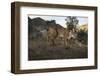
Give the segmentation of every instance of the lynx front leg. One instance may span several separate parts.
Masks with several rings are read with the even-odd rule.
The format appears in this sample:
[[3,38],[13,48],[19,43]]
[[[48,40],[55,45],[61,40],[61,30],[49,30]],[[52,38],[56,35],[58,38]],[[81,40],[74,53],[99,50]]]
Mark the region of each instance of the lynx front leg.
[[64,39],[64,44],[65,48],[69,48],[69,43],[68,39]]

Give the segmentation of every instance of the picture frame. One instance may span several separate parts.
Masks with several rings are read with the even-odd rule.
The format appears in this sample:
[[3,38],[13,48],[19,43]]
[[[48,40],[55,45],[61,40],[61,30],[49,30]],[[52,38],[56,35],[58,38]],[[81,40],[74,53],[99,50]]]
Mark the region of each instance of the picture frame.
[[[49,72],[66,71],[80,70],[97,69],[97,32],[97,7],[91,6],[87,6],[71,5],[53,4],[44,3],[18,2],[14,2],[12,3],[11,4],[11,72],[17,74],[32,73]],[[71,55],[71,53],[68,59],[66,58],[60,58],[60,56],[59,55],[56,59],[56,55],[54,55],[54,58],[52,53],[49,53],[52,54],[49,59],[49,57],[45,55],[47,57],[41,58],[43,57],[44,53],[48,55],[50,55],[42,51],[43,53],[43,55],[42,56],[40,52],[40,58],[39,55],[33,56],[35,53],[32,49],[31,53],[30,52],[29,54],[29,49],[31,42],[30,43],[31,39],[27,38],[31,36],[29,32],[30,31],[29,26],[30,25],[34,25],[34,23],[31,24],[29,21],[30,20],[29,17],[32,19],[34,19],[38,17],[44,19],[42,18],[46,19],[44,22],[44,23],[51,20],[55,19],[55,21],[59,23],[62,19],[66,20],[65,17],[74,18],[78,18],[80,23],[85,22],[87,21],[88,23],[87,28],[88,26],[88,34],[87,41],[88,39],[86,46],[87,44],[87,52],[85,57],[85,54],[82,58],[76,56],[75,60],[74,58],[75,56],[73,51],[72,55],[74,55],[72,59],[70,59]],[[46,48],[39,48],[41,49],[36,48],[37,51],[42,49],[43,50]],[[65,55],[66,52],[64,52],[65,56],[63,57],[68,57],[66,53]],[[56,47],[53,47],[53,49],[49,48],[52,50],[54,51],[56,50],[53,50]],[[83,51],[80,55],[84,54]],[[32,32],[32,35],[36,33]],[[35,45],[31,45],[34,50],[33,46]],[[32,29],[36,27],[31,27]],[[32,53],[32,59],[30,55],[31,55]],[[48,48],[51,47],[53,46],[49,46]],[[43,44],[41,41],[39,42]],[[60,50],[62,49],[63,52],[63,50],[61,47]],[[44,24],[41,26],[43,27]],[[37,29],[39,27],[38,25]],[[50,36],[53,37],[53,36],[54,35]],[[34,52],[33,55],[32,52],[33,52]],[[80,18],[77,17],[82,17]],[[83,17],[88,17],[86,18]],[[41,21],[37,22],[38,23]],[[69,52],[71,51],[70,49]],[[29,61],[29,65],[28,63]],[[56,17],[57,16],[59,17]],[[60,18],[60,21],[59,20]],[[37,38],[37,35],[36,36]],[[49,38],[50,40],[50,37]],[[59,40],[58,41],[59,43]]]

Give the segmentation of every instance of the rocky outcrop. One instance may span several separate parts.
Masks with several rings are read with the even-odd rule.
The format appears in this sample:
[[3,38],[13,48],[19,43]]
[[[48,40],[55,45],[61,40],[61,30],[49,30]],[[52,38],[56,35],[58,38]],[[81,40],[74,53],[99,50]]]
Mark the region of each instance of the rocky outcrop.
[[59,24],[57,24],[55,20],[47,21],[39,17],[34,18],[32,19],[28,17],[28,31],[29,35],[33,35],[30,37],[35,37],[33,38],[38,37],[36,38],[40,37],[45,34],[47,29],[50,27],[54,28],[63,29],[65,27],[63,27]]

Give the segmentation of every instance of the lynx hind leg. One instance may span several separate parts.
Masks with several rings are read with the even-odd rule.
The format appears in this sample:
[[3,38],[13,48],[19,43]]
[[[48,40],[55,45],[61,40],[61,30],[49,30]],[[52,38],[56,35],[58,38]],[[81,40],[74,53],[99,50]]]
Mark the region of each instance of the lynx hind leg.
[[55,40],[53,39],[48,39],[47,42],[48,45],[51,46],[55,46],[56,44],[55,45]]
[[47,45],[51,44],[49,42],[49,37],[47,35]]

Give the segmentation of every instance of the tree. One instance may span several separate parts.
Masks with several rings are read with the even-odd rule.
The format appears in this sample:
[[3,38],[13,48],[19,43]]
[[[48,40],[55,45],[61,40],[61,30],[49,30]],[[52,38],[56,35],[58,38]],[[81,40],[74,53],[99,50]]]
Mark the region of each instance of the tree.
[[67,16],[67,18],[65,19],[68,30],[76,29],[76,27],[79,21],[77,18],[78,17],[72,16]]

